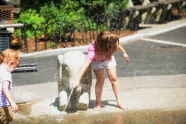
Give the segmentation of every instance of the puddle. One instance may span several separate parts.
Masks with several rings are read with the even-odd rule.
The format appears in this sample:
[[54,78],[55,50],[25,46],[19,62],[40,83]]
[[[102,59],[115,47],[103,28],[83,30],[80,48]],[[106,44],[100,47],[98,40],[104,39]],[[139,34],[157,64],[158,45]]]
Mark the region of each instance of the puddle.
[[20,112],[19,110],[19,113],[25,115],[29,115],[31,111],[31,106],[36,103],[38,102],[34,101],[31,101],[33,102],[29,102],[19,103],[17,104],[19,108]]
[[32,119],[26,118],[28,119],[15,120],[11,123],[16,124],[28,124],[26,123],[33,124],[59,124],[57,123],[64,124],[186,124],[186,110],[169,111],[155,110],[143,110],[139,111],[129,111],[113,113],[99,113],[95,112],[87,114],[86,113],[70,114],[67,115],[62,118],[64,119],[60,119],[59,120],[60,116],[41,116],[37,118]]

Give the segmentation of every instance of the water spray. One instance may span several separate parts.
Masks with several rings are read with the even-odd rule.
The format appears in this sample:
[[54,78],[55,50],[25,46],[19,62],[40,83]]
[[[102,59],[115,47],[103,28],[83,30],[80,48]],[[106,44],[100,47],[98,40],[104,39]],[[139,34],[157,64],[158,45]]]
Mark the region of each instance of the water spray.
[[[68,105],[71,98],[72,94],[74,90],[74,88],[72,88],[70,93],[69,96],[68,101],[67,99],[67,104],[66,104],[64,109],[63,109],[62,113],[65,113],[65,111]],[[62,118],[55,119],[59,121],[64,120],[63,116]]]

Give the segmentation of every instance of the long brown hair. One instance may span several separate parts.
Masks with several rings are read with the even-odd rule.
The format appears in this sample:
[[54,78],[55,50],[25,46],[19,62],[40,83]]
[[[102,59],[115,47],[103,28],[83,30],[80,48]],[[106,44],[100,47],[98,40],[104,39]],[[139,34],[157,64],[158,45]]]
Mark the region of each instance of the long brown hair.
[[20,58],[18,52],[12,49],[7,49],[3,51],[2,52],[0,55],[0,64],[3,63],[8,64],[16,62],[18,65],[20,62]]
[[103,56],[108,59],[111,59],[111,57],[113,54],[117,49],[117,45],[119,42],[119,37],[118,35],[113,33],[109,31],[103,31],[98,34],[100,35],[98,35],[94,45],[95,45],[95,48],[96,56]]

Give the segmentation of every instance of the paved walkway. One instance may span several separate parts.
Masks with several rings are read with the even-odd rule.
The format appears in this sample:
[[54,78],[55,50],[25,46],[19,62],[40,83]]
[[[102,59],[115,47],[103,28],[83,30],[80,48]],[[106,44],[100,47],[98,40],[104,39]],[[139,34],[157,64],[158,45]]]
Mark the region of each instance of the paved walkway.
[[[119,80],[120,89],[122,97],[122,102],[126,107],[128,111],[133,110],[157,109],[171,110],[175,110],[186,109],[186,75],[177,75],[155,76],[150,76],[128,77],[120,77]],[[64,113],[59,111],[58,111],[56,106],[57,90],[57,83],[51,82],[52,83],[39,84],[22,86],[18,86],[14,88],[14,95],[19,97],[19,99],[15,99],[19,102],[24,102],[35,101],[36,103],[32,105],[30,113],[31,116],[50,115],[59,115]],[[107,78],[104,86],[102,99],[103,107],[100,112],[120,112],[124,111],[115,106],[116,104],[114,94],[111,87],[110,83]],[[95,104],[95,93],[94,95],[95,80],[93,80],[93,84],[91,90],[91,94],[90,107],[87,113],[92,112]],[[17,113],[14,117],[20,117]]]

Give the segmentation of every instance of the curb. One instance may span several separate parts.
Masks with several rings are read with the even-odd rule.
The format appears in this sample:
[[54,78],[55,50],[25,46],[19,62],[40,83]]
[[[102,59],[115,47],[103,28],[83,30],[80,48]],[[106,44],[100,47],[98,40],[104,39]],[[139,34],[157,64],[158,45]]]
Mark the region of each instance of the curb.
[[[141,31],[137,31],[137,33],[132,35],[121,38],[120,39],[120,43],[122,44],[126,44],[132,41],[139,39],[143,37],[150,36],[152,36],[163,33],[180,28],[186,26],[186,19],[182,19],[180,20],[179,20],[167,23],[168,24],[164,24],[154,27],[153,27],[149,29],[145,29]],[[50,50],[41,51],[33,53],[31,53],[21,54],[20,57],[36,57],[53,56],[58,55],[66,53],[70,51],[74,51],[76,50],[86,53],[87,51],[87,44],[86,46],[82,46],[67,48],[61,48]]]

